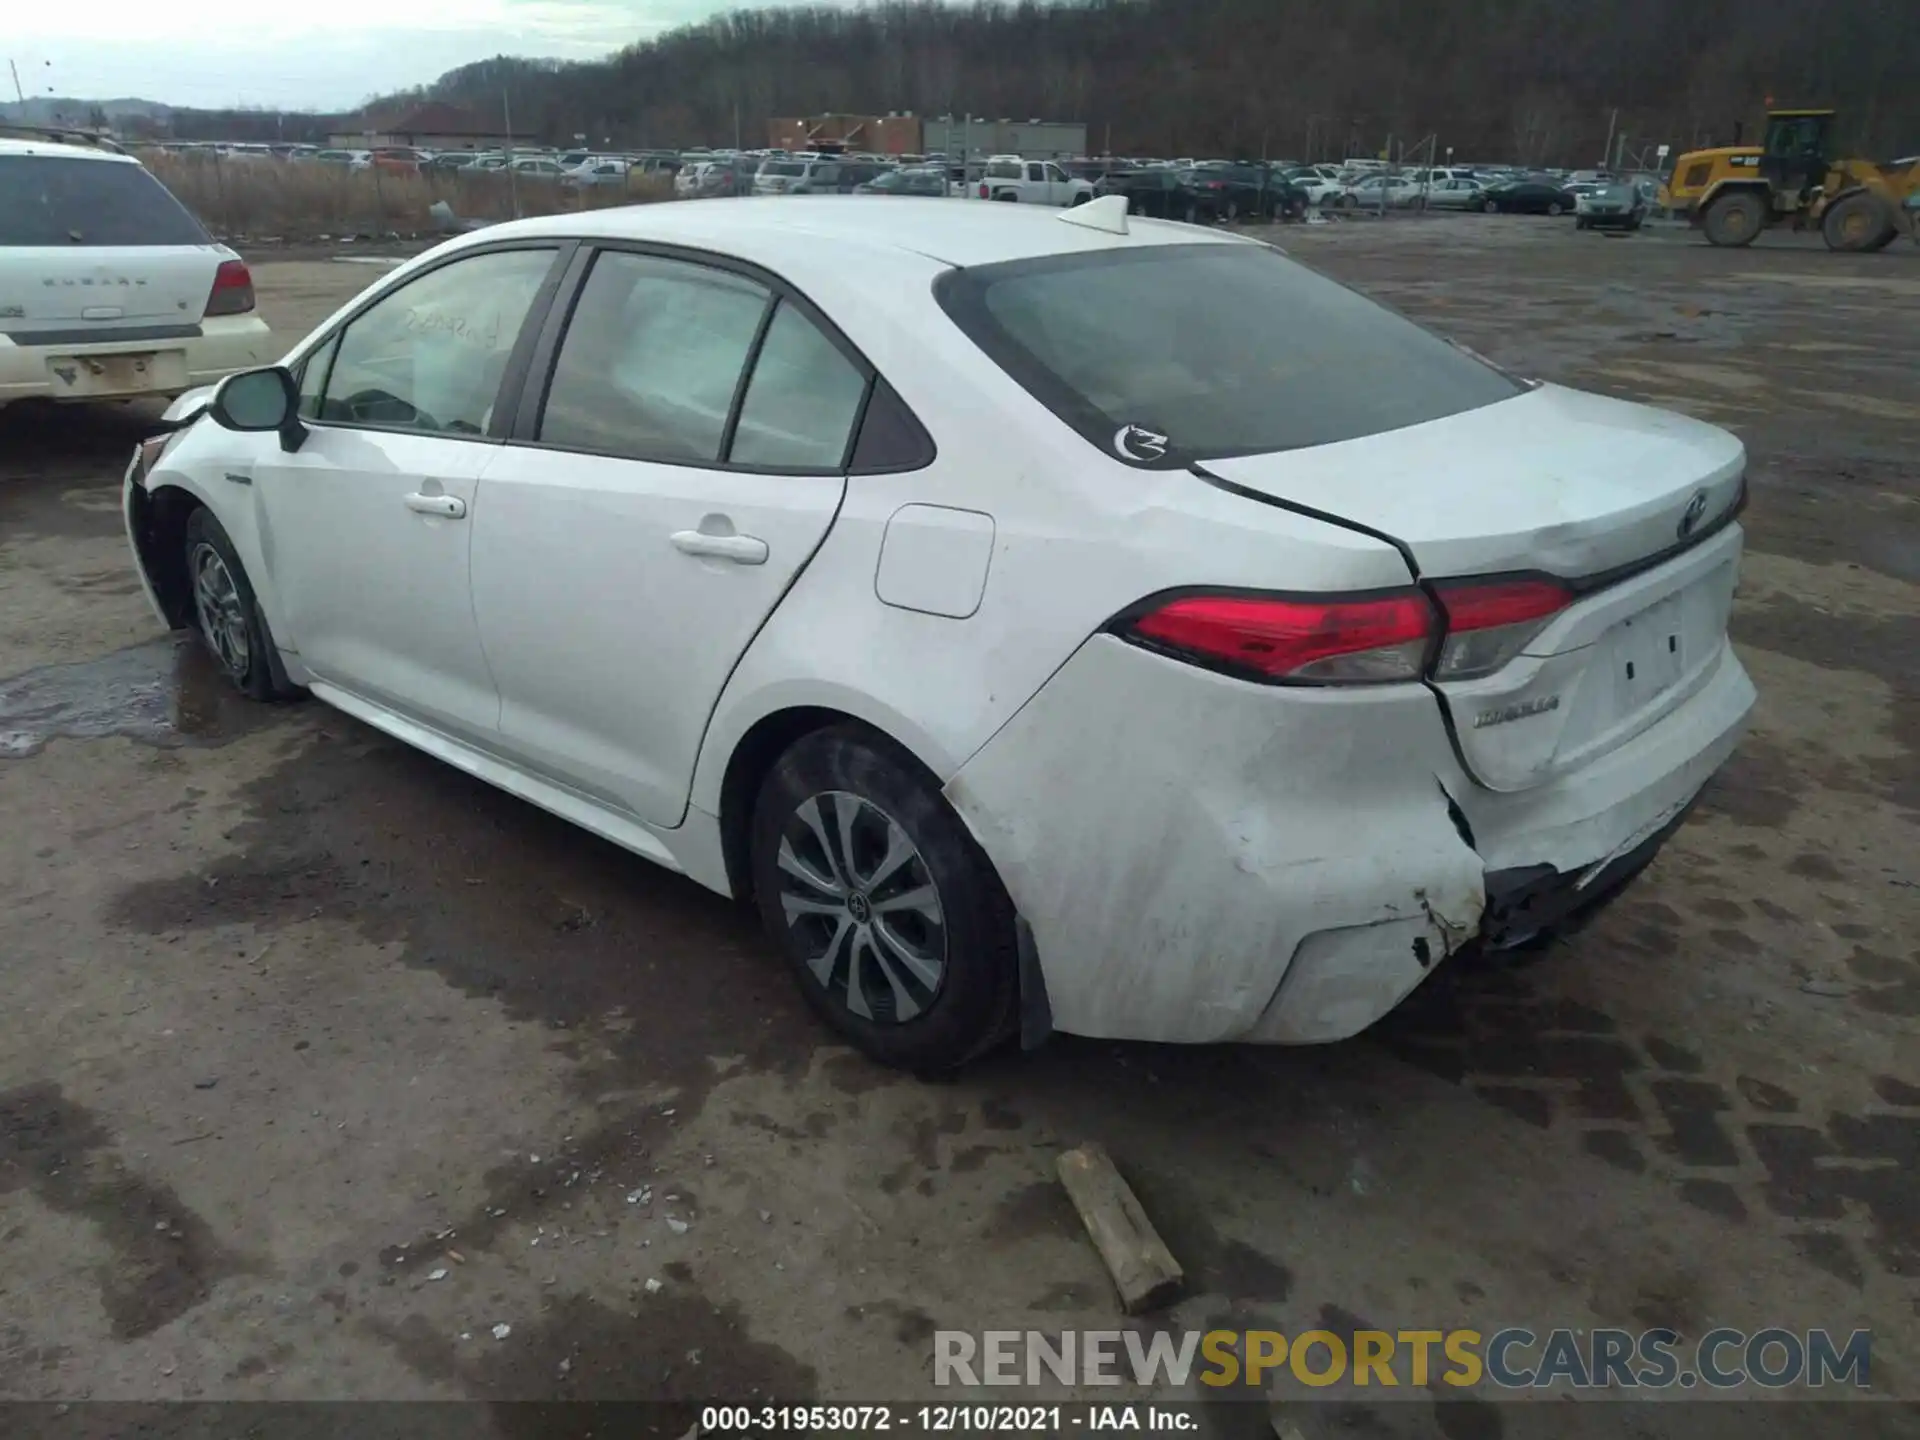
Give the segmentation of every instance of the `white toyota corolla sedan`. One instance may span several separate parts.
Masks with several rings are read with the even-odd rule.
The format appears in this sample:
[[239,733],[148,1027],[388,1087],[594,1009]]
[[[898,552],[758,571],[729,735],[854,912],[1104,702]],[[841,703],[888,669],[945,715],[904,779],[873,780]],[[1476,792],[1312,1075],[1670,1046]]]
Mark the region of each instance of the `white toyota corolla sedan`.
[[1128,216],[1118,200],[1073,209],[799,200],[662,205],[517,221],[453,240],[393,271],[302,341],[285,360],[175,405],[204,416],[140,447],[126,477],[126,524],[157,611],[198,631],[236,684],[261,700],[304,691],[719,893],[751,899],[813,1006],[863,1051],[918,1070],[953,1066],[1013,1033],[1288,1043],[1335,1041],[1368,1027],[1463,946],[1512,947],[1576,922],[1644,866],[1736,744],[1755,694],[1725,634],[1742,542],[1743,446],[1723,431],[1677,415],[1514,377],[1257,242]]

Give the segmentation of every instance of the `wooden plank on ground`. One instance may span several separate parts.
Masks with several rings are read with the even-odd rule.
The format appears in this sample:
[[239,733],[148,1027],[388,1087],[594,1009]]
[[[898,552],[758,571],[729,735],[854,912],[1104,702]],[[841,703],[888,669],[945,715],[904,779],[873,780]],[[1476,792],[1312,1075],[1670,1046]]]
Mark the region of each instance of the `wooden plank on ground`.
[[1138,1314],[1167,1304],[1181,1291],[1183,1273],[1103,1147],[1091,1141],[1060,1155],[1057,1165],[1059,1175],[1117,1289],[1126,1314]]

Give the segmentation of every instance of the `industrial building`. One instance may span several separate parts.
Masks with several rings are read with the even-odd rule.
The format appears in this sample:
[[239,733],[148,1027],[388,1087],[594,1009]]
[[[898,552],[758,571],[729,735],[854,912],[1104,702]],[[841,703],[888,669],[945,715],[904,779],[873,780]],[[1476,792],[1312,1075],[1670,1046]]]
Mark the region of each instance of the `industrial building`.
[[1087,128],[1084,123],[943,116],[923,121],[922,153],[943,153],[955,159],[1009,154],[1038,159],[1087,155]]
[[898,155],[923,153],[920,120],[909,114],[867,116],[844,114],[828,114],[808,118],[776,119],[769,122],[769,142],[774,148],[791,151],[822,149],[865,152],[873,154]]

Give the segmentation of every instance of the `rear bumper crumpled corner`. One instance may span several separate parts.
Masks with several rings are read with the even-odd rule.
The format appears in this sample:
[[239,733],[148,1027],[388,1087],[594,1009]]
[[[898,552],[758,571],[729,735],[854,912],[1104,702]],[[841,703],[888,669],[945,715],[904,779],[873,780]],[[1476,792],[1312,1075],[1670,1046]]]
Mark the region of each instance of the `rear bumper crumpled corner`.
[[1299,1044],[1345,1039],[1375,1022],[1479,931],[1485,866],[1457,826],[1437,775],[1458,773],[1436,704],[1423,686],[1378,687],[1365,692],[1263,688],[1187,666],[1104,635],[1090,640],[948,784],[946,793],[993,862],[1031,933],[1054,1028],[1077,1035],[1184,1043],[1242,1040]]
[[1505,795],[1479,788],[1460,768],[1433,696],[1422,686],[1283,691],[1214,675],[1102,635],[1091,640],[947,783],[946,794],[996,867],[1032,937],[1031,953],[1054,1029],[1083,1036],[1168,1042],[1326,1043],[1355,1036],[1399,1005],[1441,962],[1469,947],[1504,948],[1577,923],[1648,864],[1740,740],[1756,695],[1729,644],[1697,694],[1617,750],[1532,790]]

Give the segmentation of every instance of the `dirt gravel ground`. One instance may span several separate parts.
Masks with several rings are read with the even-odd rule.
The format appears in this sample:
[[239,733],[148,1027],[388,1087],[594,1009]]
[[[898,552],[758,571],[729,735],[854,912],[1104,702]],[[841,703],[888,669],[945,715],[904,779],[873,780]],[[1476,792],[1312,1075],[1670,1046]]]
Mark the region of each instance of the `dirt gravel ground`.
[[[255,708],[223,693],[193,649],[161,634],[137,591],[118,517],[118,477],[143,416],[110,408],[0,414],[0,1397],[16,1399],[903,1399],[931,1396],[935,1329],[1108,1327],[1119,1321],[1105,1276],[1053,1174],[1060,1147],[1095,1138],[1112,1150],[1190,1275],[1190,1295],[1154,1326],[1470,1328],[1872,1328],[1874,1390],[1920,1400],[1920,373],[1920,248],[1846,257],[1786,241],[1717,253],[1681,232],[1610,240],[1546,221],[1468,219],[1287,229],[1293,252],[1519,370],[1684,409],[1740,431],[1752,452],[1749,549],[1733,632],[1762,695],[1754,733],[1653,868],[1587,931],[1520,968],[1457,965],[1373,1034],[1329,1050],[1178,1049],[1059,1040],[931,1084],[883,1072],[835,1045],[810,1018],[746,913],[316,704]],[[1301,1421],[1326,1432],[1484,1439],[1528,1433],[1541,1408],[1491,1403],[1383,1403]],[[1634,1434],[1909,1433],[1913,1411],[1849,1404],[1755,1425],[1708,1406],[1635,1412]],[[366,267],[295,261],[255,270],[263,312],[290,339],[376,275]],[[536,1433],[522,1410],[490,1411],[498,1435]]]

